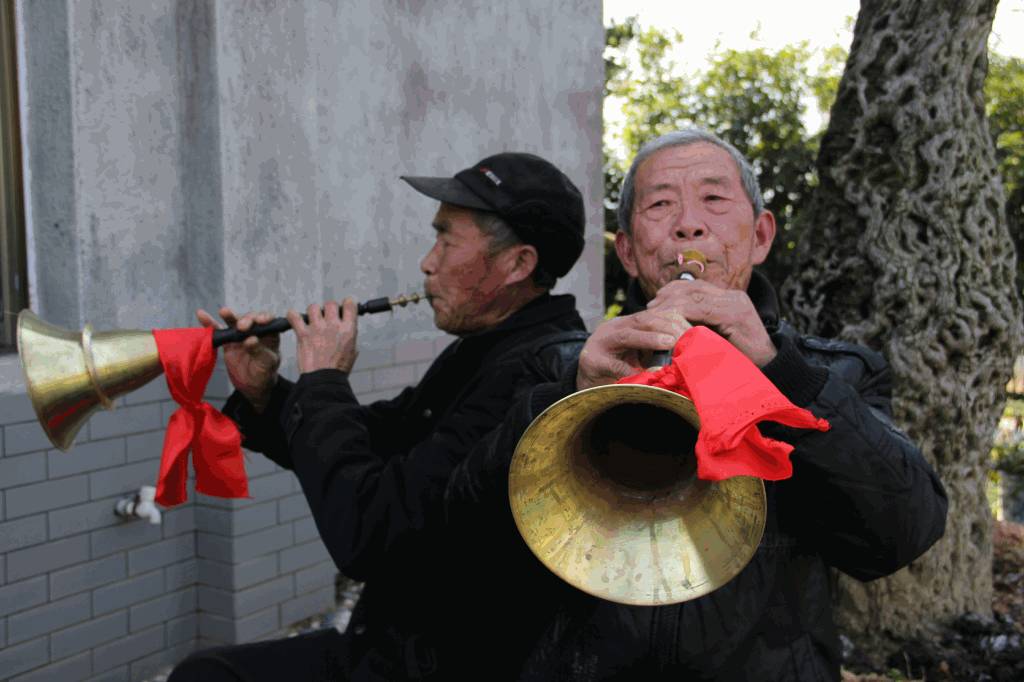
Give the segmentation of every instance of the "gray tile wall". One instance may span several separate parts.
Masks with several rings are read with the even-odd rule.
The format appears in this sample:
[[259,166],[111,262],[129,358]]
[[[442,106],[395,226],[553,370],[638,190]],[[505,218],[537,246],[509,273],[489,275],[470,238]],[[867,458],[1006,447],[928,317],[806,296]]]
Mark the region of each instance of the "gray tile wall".
[[[162,377],[120,399],[114,411],[97,413],[85,425],[68,453],[55,450],[45,438],[26,395],[0,396],[0,679],[22,681],[94,679],[142,680],[175,663],[198,647],[247,642],[282,635],[294,624],[335,607],[335,569],[319,537],[295,476],[256,453],[245,451],[251,498],[233,501],[194,493],[190,485],[188,503],[164,511],[160,526],[117,517],[113,512],[116,500],[156,481],[165,422],[175,408]],[[351,377],[362,402],[393,396],[406,383],[415,383],[450,339],[441,337],[362,354]],[[218,367],[206,393],[211,404],[222,405],[230,390],[223,368]]]
[[73,680],[98,675],[135,680],[170,656],[192,649],[197,641],[196,610],[195,509],[193,503],[165,511],[161,526],[120,519],[112,511],[119,498],[155,481],[162,440],[161,405],[169,400],[162,378],[120,400],[116,410],[95,415],[80,432],[73,449],[66,453],[53,449],[38,424],[26,395],[0,396],[0,429],[3,445],[0,460],[0,490],[3,494],[0,544],[0,678],[26,680]]

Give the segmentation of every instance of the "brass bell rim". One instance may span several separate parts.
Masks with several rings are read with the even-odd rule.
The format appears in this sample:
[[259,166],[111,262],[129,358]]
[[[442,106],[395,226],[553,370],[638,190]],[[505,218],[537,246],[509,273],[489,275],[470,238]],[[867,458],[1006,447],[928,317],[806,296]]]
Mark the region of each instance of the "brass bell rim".
[[[742,544],[743,551],[732,556],[727,564],[728,570],[723,571],[715,581],[706,581],[695,588],[687,589],[683,595],[668,598],[652,597],[640,590],[634,595],[596,588],[592,581],[580,580],[564,567],[568,564],[554,560],[559,551],[541,552],[535,544],[537,535],[524,517],[526,505],[517,504],[518,494],[512,489],[524,457],[522,446],[532,428],[550,415],[588,399],[588,395],[608,391],[627,394],[632,397],[643,395],[654,397],[658,401],[670,401],[676,405],[689,404],[693,416],[683,416],[694,428],[699,428],[699,419],[691,401],[678,393],[658,387],[635,384],[613,384],[588,388],[565,397],[554,403],[541,413],[528,428],[516,449],[510,466],[509,489],[510,506],[517,529],[534,556],[549,570],[559,578],[585,593],[601,599],[627,605],[645,606],[662,605],[685,602],[705,596],[731,581],[746,567],[756,554],[765,528],[767,513],[767,499],[763,480],[756,477],[738,476],[720,481],[704,481],[697,479],[698,483],[711,491],[709,495],[720,494],[728,499],[737,496],[749,500],[754,496],[756,509],[749,510],[755,522],[750,528],[749,537],[757,540]],[[634,402],[624,397],[620,403]]]
[[[592,588],[590,583],[578,580],[570,573],[562,568],[563,564],[551,560],[537,551],[531,543],[526,542],[531,552],[547,569],[564,582],[589,595],[603,600],[630,606],[661,606],[695,600],[708,595],[727,584],[742,572],[756,555],[760,542],[752,544],[749,552],[733,557],[738,565],[723,579],[715,583],[705,583],[706,587],[686,592],[685,597],[668,600],[655,600],[638,596],[634,598]],[[763,537],[767,512],[763,480],[756,477],[736,476],[729,479],[709,483],[713,485],[733,484],[742,479],[750,479],[759,483],[762,494],[763,508],[755,535],[759,538]],[[522,522],[518,514],[514,512],[513,516],[520,536],[526,537],[530,531]]]
[[38,422],[52,445],[58,449],[65,452],[70,449],[73,438],[68,438],[61,435],[52,430],[46,418],[44,399],[37,390],[27,362],[27,343],[26,334],[33,333],[39,336],[44,336],[50,330],[60,333],[68,332],[46,322],[27,307],[18,313],[16,329],[17,348],[19,352],[19,363],[29,399],[31,403]]
[[101,405],[108,410],[114,410],[115,404],[103,390],[93,351],[93,337],[94,331],[91,324],[86,323],[82,330],[80,343],[82,350],[83,360],[95,394]]

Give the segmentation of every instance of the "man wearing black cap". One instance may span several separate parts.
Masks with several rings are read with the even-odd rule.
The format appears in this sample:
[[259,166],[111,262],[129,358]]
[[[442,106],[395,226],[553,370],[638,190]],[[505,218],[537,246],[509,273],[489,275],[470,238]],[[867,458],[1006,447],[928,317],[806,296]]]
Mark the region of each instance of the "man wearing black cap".
[[[577,353],[586,335],[571,295],[550,296],[555,279],[567,273],[583,250],[583,199],[574,184],[549,162],[528,153],[501,153],[485,159],[452,177],[403,177],[416,191],[441,202],[433,221],[436,241],[421,263],[437,327],[459,337],[434,362],[418,385],[406,389],[394,399],[360,406],[347,379],[356,358],[357,317],[352,299],[310,306],[306,324],[295,310],[287,314],[296,333],[300,377],[295,384],[278,376],[278,337],[264,337],[225,347],[225,362],[235,391],[223,409],[240,427],[246,448],[260,452],[297,474],[325,545],[343,574],[366,583],[345,634],[329,629],[284,640],[221,648],[193,654],[175,669],[169,680],[348,680],[452,679],[460,656],[456,633],[466,631],[464,602],[485,597],[466,593],[454,582],[451,549],[472,546],[474,538],[450,538],[444,525],[442,498],[451,469],[500,422],[524,388],[556,378]],[[238,320],[229,308],[220,309],[223,320],[242,329],[270,320],[270,313],[247,314]],[[205,326],[217,323],[202,309],[196,314]]]

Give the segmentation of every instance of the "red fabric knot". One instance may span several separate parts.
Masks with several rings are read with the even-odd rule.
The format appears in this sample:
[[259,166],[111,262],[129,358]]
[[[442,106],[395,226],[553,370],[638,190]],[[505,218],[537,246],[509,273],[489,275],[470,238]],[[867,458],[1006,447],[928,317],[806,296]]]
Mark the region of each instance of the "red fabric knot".
[[164,441],[156,497],[158,503],[165,506],[178,505],[186,500],[187,464],[189,451],[193,452],[193,465],[196,475],[196,490],[208,495],[231,498],[248,497],[248,486],[241,449],[241,436],[234,422],[201,399],[214,369],[216,354],[212,342],[213,328],[153,330],[171,396],[181,406],[170,417]]
[[698,479],[717,481],[740,475],[756,476],[766,480],[782,480],[792,476],[792,466],[789,456],[794,448],[790,444],[763,436],[757,426],[760,421],[772,421],[791,427],[827,431],[830,427],[828,421],[792,404],[748,358],[718,334],[703,326],[694,326],[677,341],[670,365],[621,379],[618,383],[649,385],[668,389],[693,400],[701,425],[695,449]]

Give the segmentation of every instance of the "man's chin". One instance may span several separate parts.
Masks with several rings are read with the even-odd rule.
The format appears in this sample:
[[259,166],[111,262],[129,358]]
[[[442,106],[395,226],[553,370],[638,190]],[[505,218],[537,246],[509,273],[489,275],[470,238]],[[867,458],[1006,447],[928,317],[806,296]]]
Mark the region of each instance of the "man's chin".
[[459,331],[450,316],[446,315],[440,311],[435,309],[434,314],[434,324],[437,329],[448,334],[457,335]]

